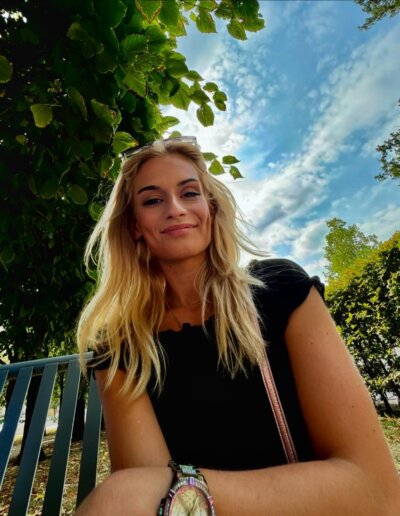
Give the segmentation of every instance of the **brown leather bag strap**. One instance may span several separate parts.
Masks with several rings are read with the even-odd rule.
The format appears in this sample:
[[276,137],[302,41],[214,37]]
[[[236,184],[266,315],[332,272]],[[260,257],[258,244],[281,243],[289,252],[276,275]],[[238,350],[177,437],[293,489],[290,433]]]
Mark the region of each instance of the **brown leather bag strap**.
[[264,356],[262,361],[259,365],[267,395],[269,399],[272,410],[277,426],[288,464],[298,462],[298,456],[296,450],[290,431],[273,376],[266,351],[264,348]]

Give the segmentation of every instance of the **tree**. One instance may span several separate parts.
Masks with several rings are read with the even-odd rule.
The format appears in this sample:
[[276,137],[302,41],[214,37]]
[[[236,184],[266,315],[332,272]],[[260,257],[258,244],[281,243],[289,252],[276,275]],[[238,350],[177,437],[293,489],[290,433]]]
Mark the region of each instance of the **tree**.
[[[396,179],[400,178],[400,130],[391,133],[390,137],[381,145],[378,145],[376,149],[381,155],[380,160],[382,166],[383,172],[375,176],[377,180],[384,180],[389,178]],[[357,4],[361,5],[362,9],[369,15],[364,24],[360,28],[365,30],[369,29],[372,25],[386,16],[394,17],[400,10],[400,0],[354,0]]]
[[333,218],[327,221],[329,231],[326,237],[325,256],[328,263],[326,267],[327,278],[329,282],[339,279],[342,274],[353,265],[357,258],[362,260],[369,256],[370,252],[378,243],[376,235],[365,236],[355,223],[346,227],[346,222],[339,218]]
[[[94,221],[98,219],[104,200],[120,168],[120,153],[131,147],[159,138],[179,122],[178,118],[163,115],[161,106],[170,105],[186,110],[191,105],[197,105],[197,117],[204,126],[213,125],[215,109],[225,111],[227,98],[215,83],[207,82],[194,70],[187,69],[185,56],[176,51],[176,39],[184,34],[189,16],[201,32],[215,32],[215,18],[226,20],[228,33],[239,39],[246,39],[246,32],[260,30],[264,25],[257,0],[183,0],[64,0],[59,2],[36,0],[21,3],[17,11],[15,0],[4,0],[2,4],[0,23],[2,50],[0,69],[0,137],[0,267],[2,271],[0,286],[0,349],[13,361],[68,352],[74,349],[74,325],[85,299],[91,292],[96,275],[91,270],[87,276],[82,264],[83,249]],[[226,167],[235,178],[240,175],[233,156],[224,157],[221,163],[216,156],[208,154],[211,172],[222,173]]]
[[370,28],[373,24],[382,19],[383,17],[388,16],[392,17],[396,15],[400,10],[400,0],[353,0],[361,6],[363,11],[369,15],[365,22],[360,28],[365,30]]
[[340,283],[329,284],[327,291],[327,304],[344,339],[374,398],[382,400],[388,413],[393,413],[388,397],[390,392],[400,398],[400,232],[396,232],[389,240],[374,248],[366,259],[355,261],[346,279]]
[[377,145],[377,151],[381,153],[380,161],[382,166],[383,172],[376,176],[377,179],[382,181],[389,178],[396,179],[400,179],[400,130],[392,132],[389,138],[381,145]]

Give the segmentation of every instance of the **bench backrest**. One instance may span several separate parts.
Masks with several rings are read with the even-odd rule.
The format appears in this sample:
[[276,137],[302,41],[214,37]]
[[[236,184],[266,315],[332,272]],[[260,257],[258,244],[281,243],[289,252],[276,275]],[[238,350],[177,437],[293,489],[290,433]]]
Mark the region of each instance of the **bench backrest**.
[[[40,386],[20,464],[8,515],[13,516],[20,516],[27,513],[44,433],[45,426],[57,372],[66,370],[66,379],[65,384],[46,489],[42,514],[52,516],[60,514],[77,400],[81,374],[78,355],[64,356],[10,364],[0,366],[0,395],[8,380],[15,379],[15,384],[5,417],[0,437],[0,491],[10,456],[20,416],[31,379],[35,375],[41,375]],[[102,411],[95,380],[91,377],[90,382],[82,449],[76,504],[77,507],[96,484],[97,463]],[[92,355],[87,353],[86,360]]]

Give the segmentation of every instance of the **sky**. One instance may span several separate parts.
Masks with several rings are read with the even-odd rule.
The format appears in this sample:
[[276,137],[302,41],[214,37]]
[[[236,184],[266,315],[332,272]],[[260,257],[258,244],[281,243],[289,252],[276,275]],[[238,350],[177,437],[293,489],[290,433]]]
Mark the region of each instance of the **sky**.
[[[228,97],[227,109],[224,113],[217,110],[214,125],[205,129],[197,120],[194,106],[187,112],[169,107],[164,113],[176,115],[182,121],[175,129],[186,135],[196,135],[202,151],[210,151],[219,155],[234,154],[240,161],[239,168],[244,178],[235,180],[227,174],[219,176],[231,189],[246,221],[250,224],[246,231],[258,248],[269,253],[271,257],[289,258],[303,266],[309,274],[325,278],[324,248],[328,220],[336,216],[351,224],[357,224],[365,234],[375,234],[382,241],[390,237],[394,231],[400,229],[400,185],[392,180],[380,182],[373,177],[380,172],[379,155],[375,148],[400,126],[400,109],[397,104],[400,97],[400,16],[381,20],[367,31],[358,30],[366,16],[356,3],[345,0],[279,1],[263,0],[259,5],[267,27],[258,33],[248,33],[248,41],[237,41],[228,34],[223,20],[217,26],[218,34],[200,34],[194,26],[188,27],[188,35],[178,39],[178,50],[185,55],[189,68],[198,71],[205,81],[215,81]],[[246,263],[250,258],[243,253],[242,262]]]

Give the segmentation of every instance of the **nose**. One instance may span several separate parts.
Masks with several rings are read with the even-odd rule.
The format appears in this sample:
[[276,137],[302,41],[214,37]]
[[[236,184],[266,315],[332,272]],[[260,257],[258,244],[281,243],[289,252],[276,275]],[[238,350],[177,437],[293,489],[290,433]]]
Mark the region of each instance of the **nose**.
[[171,195],[165,204],[166,210],[166,217],[169,218],[174,218],[179,217],[185,214],[186,213],[186,209],[182,200],[179,196],[175,195]]

